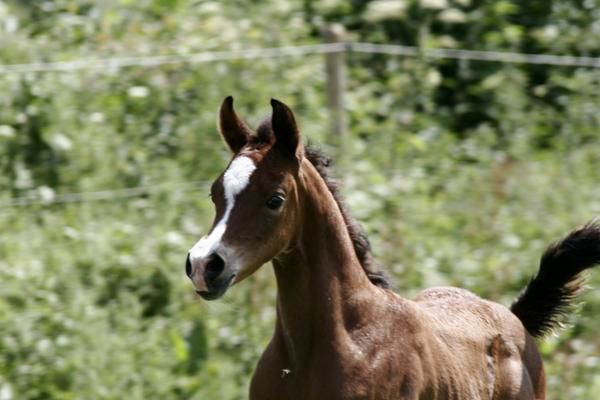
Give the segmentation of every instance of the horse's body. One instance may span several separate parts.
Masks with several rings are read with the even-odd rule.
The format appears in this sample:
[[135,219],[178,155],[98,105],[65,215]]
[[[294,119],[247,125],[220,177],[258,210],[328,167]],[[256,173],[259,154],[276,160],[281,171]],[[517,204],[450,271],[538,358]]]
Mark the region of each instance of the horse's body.
[[[278,287],[278,319],[274,336],[256,369],[251,387],[251,399],[475,399],[533,399],[534,388],[543,388],[543,374],[538,353],[532,350],[532,341],[520,322],[506,307],[483,300],[464,290],[452,288],[428,289],[413,301],[401,298],[391,291],[371,284],[358,262],[345,228],[344,220],[333,197],[321,195],[329,191],[312,165],[306,165],[304,197],[305,221],[315,221],[307,224],[295,250],[273,260]],[[312,238],[320,238],[317,244]]]
[[540,336],[556,325],[557,318],[581,288],[580,272],[600,261],[600,224],[591,223],[546,250],[537,275],[511,309],[482,299],[465,290],[454,288],[436,288],[425,290],[413,300],[404,299],[386,288],[383,279],[374,269],[364,240],[336,197],[336,192],[325,175],[318,156],[302,147],[291,109],[274,100],[272,122],[260,126],[256,136],[236,117],[229,97],[221,107],[221,132],[236,156],[212,188],[217,214],[211,233],[191,248],[185,268],[201,296],[208,299],[218,298],[233,283],[240,281],[266,262],[272,259],[278,286],[277,318],[274,336],[260,359],[251,383],[250,398],[254,400],[317,399],[478,399],[495,400],[544,399],[545,380],[542,362],[532,335]]
[[[422,294],[429,298],[422,303],[403,300],[389,294],[368,305],[376,311],[361,321],[363,326],[340,326],[335,328],[335,334],[323,335],[306,342],[315,353],[307,352],[305,360],[292,361],[293,338],[287,338],[279,325],[275,335],[261,359],[253,377],[251,392],[251,399],[526,399],[543,398],[544,380],[542,364],[532,338],[524,332],[518,319],[502,306],[482,300],[467,292],[452,288],[436,288]],[[368,311],[363,301],[360,306],[361,312]],[[432,296],[440,295],[442,299],[434,300]]]

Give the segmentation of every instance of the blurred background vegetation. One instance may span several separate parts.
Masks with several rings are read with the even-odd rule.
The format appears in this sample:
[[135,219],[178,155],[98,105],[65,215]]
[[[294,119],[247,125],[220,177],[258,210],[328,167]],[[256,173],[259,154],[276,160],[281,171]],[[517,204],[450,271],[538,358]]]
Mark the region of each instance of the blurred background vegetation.
[[[280,98],[295,109],[307,139],[336,154],[329,128],[323,54],[294,57],[76,70],[68,72],[0,73],[0,399],[245,399],[250,372],[273,331],[275,287],[269,266],[230,291],[220,302],[206,303],[196,297],[184,273],[185,252],[209,228],[213,213],[206,184],[225,167],[229,157],[216,131],[216,109],[225,95],[234,94],[238,111],[253,125],[269,112],[268,98]],[[432,285],[457,285],[508,305],[534,272],[544,246],[600,212],[600,69],[350,53],[347,57],[348,77],[346,104],[350,139],[346,164],[337,174],[344,179],[348,205],[369,232],[376,256],[394,278],[397,291],[408,297]],[[175,55],[321,43],[320,27],[333,21],[345,26],[349,40],[417,46],[600,57],[600,2],[596,0],[372,0],[231,0],[209,1],[185,0],[4,0],[0,2],[0,64],[7,64],[139,56]],[[540,343],[547,364],[549,399],[595,399],[600,391],[600,275],[593,273],[579,313],[568,321],[570,327]],[[63,196],[83,192],[88,196]]]

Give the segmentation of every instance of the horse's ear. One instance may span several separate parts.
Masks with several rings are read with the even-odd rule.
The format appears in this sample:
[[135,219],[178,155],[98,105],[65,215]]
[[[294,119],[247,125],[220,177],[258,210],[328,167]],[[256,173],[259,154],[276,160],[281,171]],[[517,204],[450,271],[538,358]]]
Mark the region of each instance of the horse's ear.
[[221,106],[219,116],[219,127],[222,136],[232,152],[237,153],[248,142],[252,132],[242,120],[237,115],[233,107],[233,97],[228,95],[224,100]]
[[295,157],[299,159],[302,155],[302,148],[299,129],[296,123],[294,115],[291,109],[283,103],[275,99],[271,99],[271,105],[273,110],[271,123],[275,138],[275,144],[274,146],[284,153]]

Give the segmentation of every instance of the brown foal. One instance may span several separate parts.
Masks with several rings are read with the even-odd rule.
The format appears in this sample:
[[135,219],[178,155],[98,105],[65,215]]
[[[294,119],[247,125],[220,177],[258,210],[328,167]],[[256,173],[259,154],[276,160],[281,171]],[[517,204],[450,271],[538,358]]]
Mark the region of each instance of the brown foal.
[[582,271],[600,263],[600,222],[591,222],[549,247],[543,255],[538,272],[511,308],[482,299],[463,289],[445,287],[426,289],[413,300],[402,298],[387,288],[386,278],[374,267],[366,239],[348,215],[338,198],[336,189],[327,176],[327,161],[318,153],[303,146],[293,112],[281,102],[272,99],[272,117],[253,132],[235,114],[232,97],[227,97],[221,106],[219,123],[222,136],[233,153],[232,161],[211,187],[211,196],[216,208],[216,217],[210,232],[192,247],[187,257],[186,271],[200,296],[209,300],[220,298],[231,285],[241,281],[269,261],[273,263],[278,288],[276,325],[273,337],[257,365],[250,387],[250,398],[254,400],[315,399],[495,399],[545,399],[545,381],[543,365],[534,340],[558,326],[561,315],[569,311],[572,302],[583,286]]

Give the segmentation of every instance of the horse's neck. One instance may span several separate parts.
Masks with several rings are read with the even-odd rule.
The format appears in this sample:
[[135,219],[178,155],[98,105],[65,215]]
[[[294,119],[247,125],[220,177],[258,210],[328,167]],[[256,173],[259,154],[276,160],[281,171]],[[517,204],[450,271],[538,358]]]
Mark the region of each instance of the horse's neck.
[[278,285],[278,309],[277,334],[281,335],[291,362],[303,363],[301,359],[317,347],[324,344],[334,345],[345,338],[354,325],[363,323],[362,319],[368,314],[367,294],[379,290],[370,283],[357,258],[340,209],[326,185],[312,165],[307,165],[300,184],[302,216],[302,222],[295,243],[290,251],[281,255],[273,261]]

